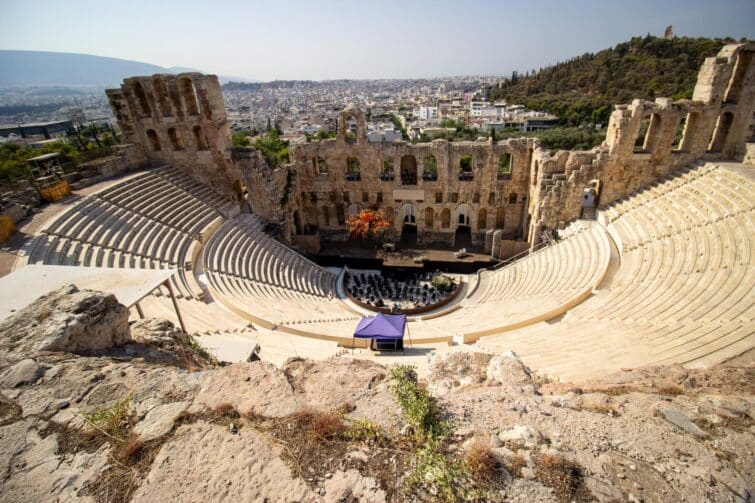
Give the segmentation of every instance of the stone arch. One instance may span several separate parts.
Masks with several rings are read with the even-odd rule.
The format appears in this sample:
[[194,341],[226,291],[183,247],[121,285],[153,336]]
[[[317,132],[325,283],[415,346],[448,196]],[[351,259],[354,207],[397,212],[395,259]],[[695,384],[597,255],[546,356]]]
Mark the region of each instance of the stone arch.
[[152,129],[148,129],[146,133],[148,139],[150,143],[151,149],[153,151],[161,151],[161,146],[158,134]]
[[317,156],[317,174],[320,175],[327,175],[328,173],[328,168],[326,160],[322,157]]
[[294,232],[297,236],[302,234],[302,226],[300,214],[298,210],[295,210],[293,214],[293,226]]
[[483,230],[487,229],[487,209],[483,207],[478,210],[477,222],[477,226],[478,230]]
[[388,157],[383,159],[382,164],[380,171],[380,179],[385,181],[389,181],[394,179],[394,160]]
[[195,90],[194,85],[191,79],[187,77],[183,77],[179,79],[179,91],[183,99],[186,109],[188,115],[199,115],[199,111],[196,93]]
[[141,117],[151,117],[151,110],[146,94],[145,90],[141,83],[137,81],[133,86],[133,90],[136,97],[139,105],[140,113]]
[[405,155],[401,157],[401,179],[402,185],[417,185],[417,165],[416,158],[412,155]]
[[[349,105],[340,112],[338,120],[338,137],[343,140],[352,141],[360,141],[365,138],[366,124],[364,114],[353,105]],[[351,137],[349,122],[355,122],[355,133]]]
[[443,208],[441,211],[441,228],[446,229],[450,228],[450,220],[451,216],[449,208]]
[[169,99],[168,90],[164,79],[160,76],[155,76],[153,79],[153,86],[160,110],[161,115],[164,117],[170,117],[173,115]]
[[437,180],[438,176],[437,161],[436,157],[432,153],[423,159],[423,173],[422,175],[424,180]]
[[330,226],[330,216],[329,207],[327,206],[322,206],[321,209],[323,224],[325,226]]
[[170,143],[173,150],[182,150],[183,147],[177,133],[175,128],[171,127],[167,131]]
[[731,104],[738,104],[739,98],[747,80],[746,76],[752,60],[753,55],[753,51],[747,50],[743,50],[738,53],[734,69],[725,96],[724,103]]
[[346,179],[352,181],[361,180],[360,167],[360,162],[358,158],[354,157],[347,157],[346,162],[346,172],[345,170]]
[[718,120],[708,147],[708,151],[712,153],[720,153],[723,149],[727,141],[729,133],[733,120],[733,116],[732,112],[726,111],[719,116]]
[[473,174],[474,164],[474,157],[470,154],[463,154],[459,159],[458,173],[460,178],[471,178]]
[[399,221],[403,224],[401,225],[407,224],[416,225],[417,221],[417,211],[415,205],[411,203],[405,203],[400,207],[399,214]]
[[434,222],[434,211],[432,207],[426,207],[424,211],[424,224],[425,228],[429,230],[433,228]]
[[309,206],[304,208],[304,234],[315,234],[318,229],[317,215],[315,207]]
[[511,177],[511,162],[512,158],[510,153],[503,153],[499,158],[497,168],[497,179],[505,179]]
[[471,226],[471,221],[470,217],[471,211],[469,204],[463,203],[458,205],[455,209],[455,216],[454,220],[458,226]]
[[200,150],[204,150],[208,148],[207,141],[201,126],[197,125],[192,128],[193,133],[195,140],[196,147]]

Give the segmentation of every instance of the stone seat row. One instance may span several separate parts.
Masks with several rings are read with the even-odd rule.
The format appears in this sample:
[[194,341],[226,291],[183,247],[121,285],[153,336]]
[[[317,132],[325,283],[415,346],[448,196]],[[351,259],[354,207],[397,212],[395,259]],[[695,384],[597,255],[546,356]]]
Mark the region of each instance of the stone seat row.
[[[161,170],[156,170],[127,180],[122,183],[99,192],[94,196],[117,206],[125,208],[176,228],[193,235],[197,235],[214,220],[225,215],[199,197],[201,193],[212,190],[206,187],[195,188],[187,184],[185,189],[158,175]],[[218,196],[212,201],[222,205],[222,196]],[[226,198],[225,205],[230,202]],[[189,177],[185,174],[180,176]]]
[[214,208],[226,218],[230,218],[234,213],[236,205],[226,197],[216,191],[210,187],[196,180],[186,173],[175,167],[169,165],[154,170],[154,173],[164,180],[189,193],[201,201],[210,208]]
[[483,280],[484,284],[468,299],[464,301],[462,307],[444,316],[426,321],[430,325],[462,335],[467,339],[472,339],[513,325],[530,322],[557,312],[561,313],[583,299],[599,284],[607,269],[611,259],[611,248],[608,236],[601,226],[593,222],[590,226],[568,238],[560,241],[488,275]]
[[222,302],[239,314],[249,314],[251,318],[258,321],[263,320],[274,325],[304,321],[337,321],[345,319],[353,319],[354,313],[345,308],[342,302],[335,297],[330,299],[264,283],[228,275],[208,272],[207,276],[209,284],[214,295]]
[[320,267],[273,239],[263,232],[261,224],[255,216],[243,214],[223,225],[213,236],[207,245],[204,265],[207,270],[319,296],[327,296],[333,292],[335,275]]
[[605,264],[598,258],[610,256],[610,246],[603,230],[596,225],[559,242],[557,246],[548,246],[525,258],[496,271],[482,273],[481,284],[477,294],[468,301],[477,304],[505,301],[539,293],[556,292],[578,288],[594,283],[596,275]]
[[683,168],[667,175],[650,184],[631,195],[614,202],[603,209],[602,214],[606,224],[609,223],[624,213],[634,210],[652,200],[669,194],[689,183],[704,175],[710,170],[714,169],[714,165],[702,164],[687,168]]
[[[755,242],[754,184],[740,173],[709,165],[693,167],[687,171],[692,179],[708,188],[707,197],[694,197],[692,182],[680,185],[674,176],[669,182],[672,188],[659,187],[663,196],[636,201],[629,197],[626,204],[637,209],[616,216],[607,228],[622,253],[618,270],[590,297],[557,319],[485,337],[479,343],[490,349],[513,348],[529,364],[566,378],[652,364],[680,363],[690,367],[711,366],[755,348],[755,275],[752,252]],[[670,210],[669,199],[687,211],[682,217]],[[720,204],[724,195],[732,204]],[[681,194],[687,201],[678,201]]]
[[[32,244],[33,250],[26,262],[32,264],[63,265],[89,267],[144,269],[177,269],[176,264],[151,257],[103,247],[59,236],[44,234],[38,234],[33,240]],[[181,270],[170,279],[177,298],[202,298],[202,291],[191,274],[183,274]],[[179,254],[185,256],[188,252],[188,248],[184,246]],[[161,290],[161,294],[167,293]]]

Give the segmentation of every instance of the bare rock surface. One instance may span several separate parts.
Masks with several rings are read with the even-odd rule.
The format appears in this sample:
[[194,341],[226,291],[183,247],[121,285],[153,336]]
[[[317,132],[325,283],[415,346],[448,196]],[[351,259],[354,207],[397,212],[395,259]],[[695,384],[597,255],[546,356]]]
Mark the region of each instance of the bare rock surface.
[[180,427],[171,440],[164,444],[154,461],[151,470],[133,497],[133,502],[175,501],[203,503],[207,501],[277,501],[283,502],[306,501],[315,501],[315,496],[303,481],[294,477],[290,470],[278,455],[277,449],[258,431],[242,429],[236,435],[221,426],[202,422]]
[[143,441],[153,440],[167,434],[173,427],[175,421],[189,406],[190,402],[175,402],[156,406],[148,412],[144,419],[135,425],[134,431]]
[[44,369],[33,359],[27,358],[13,365],[0,375],[0,388],[14,388],[22,384],[34,384],[44,373]]
[[[404,494],[400,489],[418,459],[399,432],[407,422],[392,392],[390,370],[374,362],[335,358],[321,362],[293,358],[280,368],[262,361],[218,366],[194,352],[189,338],[167,322],[147,320],[128,326],[126,319],[109,312],[104,295],[73,291],[41,299],[37,306],[58,313],[33,324],[35,310],[19,313],[2,324],[6,333],[12,326],[14,343],[0,342],[0,501],[97,501],[116,491],[126,501],[412,501],[432,500],[433,493]],[[753,491],[752,476],[755,471],[755,399],[752,392],[755,373],[753,366],[724,366],[703,370],[659,366],[634,369],[580,383],[550,382],[525,366],[514,353],[492,355],[465,350],[437,356],[426,384],[453,430],[444,442],[450,456],[460,456],[482,442],[501,465],[498,501],[745,501]],[[350,425],[353,419],[368,419],[389,441],[336,439],[327,450],[318,443],[335,417]],[[49,334],[74,334],[75,348],[119,344],[79,353],[49,350]],[[313,410],[328,413],[313,431],[296,430]],[[118,415],[114,431],[105,436],[93,426],[99,417]],[[79,319],[87,328],[70,332],[71,321]],[[91,301],[92,314],[74,312]],[[311,456],[305,464],[297,456]]]
[[242,412],[252,412],[266,416],[279,417],[294,413],[298,408],[298,403],[292,387],[281,370],[269,363],[257,362],[235,364],[205,373],[201,387],[194,400],[194,406],[212,408],[227,404]]
[[9,356],[24,355],[40,351],[59,351],[76,352],[106,348],[119,345],[130,341],[128,325],[128,311],[126,307],[119,304],[114,296],[92,291],[80,291],[73,285],[67,285],[44,296],[7,319],[0,324],[0,349]]

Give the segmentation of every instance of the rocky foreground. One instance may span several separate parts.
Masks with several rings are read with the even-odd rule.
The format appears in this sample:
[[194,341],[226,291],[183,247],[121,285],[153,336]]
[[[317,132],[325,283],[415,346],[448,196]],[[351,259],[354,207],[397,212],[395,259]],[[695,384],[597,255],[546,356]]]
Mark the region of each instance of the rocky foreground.
[[755,469],[753,417],[753,367],[734,366],[692,371],[675,366],[628,370],[598,381],[575,384],[554,383],[531,372],[514,354],[496,355],[459,351],[435,358],[427,383],[419,382],[409,368],[386,368],[375,363],[341,358],[318,362],[293,358],[280,369],[263,361],[222,366],[213,361],[193,340],[163,320],[145,320],[128,326],[127,310],[111,296],[65,287],[0,323],[0,501],[388,501],[477,500],[500,501],[750,501]]

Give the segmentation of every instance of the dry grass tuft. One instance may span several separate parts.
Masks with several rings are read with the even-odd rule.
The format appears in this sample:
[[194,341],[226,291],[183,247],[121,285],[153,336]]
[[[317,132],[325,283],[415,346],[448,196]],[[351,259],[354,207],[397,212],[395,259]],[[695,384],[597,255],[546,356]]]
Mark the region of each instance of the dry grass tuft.
[[562,502],[580,501],[592,501],[592,496],[584,484],[583,471],[581,466],[559,455],[541,455],[533,458],[535,465],[535,472],[537,477],[540,482],[554,489],[555,496]]
[[481,440],[476,440],[469,448],[464,460],[469,470],[471,476],[478,482],[482,484],[489,485],[495,483],[499,476],[501,464],[499,460],[490,447],[489,444]]
[[295,421],[305,432],[309,442],[315,444],[328,440],[332,440],[338,438],[346,431],[346,427],[341,417],[335,413],[331,412],[323,412],[310,409],[305,409],[295,413],[293,417]]
[[525,458],[518,454],[514,455],[506,458],[504,465],[507,471],[514,476],[521,476],[521,469],[527,466]]
[[684,390],[681,386],[674,384],[664,384],[666,385],[661,385],[657,387],[657,391],[659,394],[670,395],[679,395],[684,394]]
[[225,402],[218,405],[213,409],[216,415],[223,416],[238,416],[238,413],[233,405],[229,403]]
[[146,445],[138,436],[132,436],[131,438],[121,445],[119,447],[114,454],[115,458],[122,463],[127,464],[133,464],[139,461]]

